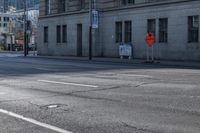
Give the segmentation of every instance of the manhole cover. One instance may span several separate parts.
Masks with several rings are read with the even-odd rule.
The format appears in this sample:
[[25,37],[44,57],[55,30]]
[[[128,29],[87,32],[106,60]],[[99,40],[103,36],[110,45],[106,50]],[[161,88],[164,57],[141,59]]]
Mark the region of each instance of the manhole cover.
[[58,108],[60,106],[58,105],[50,105],[46,107],[50,108],[48,109],[54,108]]
[[48,110],[46,109],[52,109],[59,108],[64,106],[68,106],[67,105],[61,104],[50,104],[48,105],[42,106],[39,108],[44,109]]

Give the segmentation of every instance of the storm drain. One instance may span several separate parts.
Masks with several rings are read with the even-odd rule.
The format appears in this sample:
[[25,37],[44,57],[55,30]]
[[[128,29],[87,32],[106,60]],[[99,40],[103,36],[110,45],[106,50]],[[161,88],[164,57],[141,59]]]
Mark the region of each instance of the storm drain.
[[44,110],[53,109],[60,108],[68,106],[64,104],[48,104],[50,105],[41,106],[40,109],[46,109]]

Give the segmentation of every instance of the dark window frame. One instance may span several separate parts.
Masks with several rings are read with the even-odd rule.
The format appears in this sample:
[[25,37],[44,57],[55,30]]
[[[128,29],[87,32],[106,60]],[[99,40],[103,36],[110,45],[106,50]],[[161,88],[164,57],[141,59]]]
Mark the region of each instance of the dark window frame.
[[62,43],[67,43],[67,25],[62,25]]
[[7,23],[4,23],[3,27],[8,27]]
[[159,43],[168,43],[168,18],[160,18],[159,21]]
[[121,0],[121,5],[131,5],[135,4],[135,0]]
[[79,0],[79,8],[80,10],[85,9],[86,4],[85,6],[85,0]]
[[50,0],[45,0],[45,15],[49,15],[50,13],[50,3],[51,5]]
[[149,33],[150,32],[154,34],[155,37],[156,35],[156,19],[148,19],[147,22],[147,33]]
[[56,41],[57,43],[61,43],[61,25],[57,25],[56,28]]
[[198,43],[199,41],[199,16],[197,15],[193,16],[188,16],[188,43]]
[[64,13],[66,10],[66,0],[58,0],[58,13]]
[[132,21],[125,21],[124,24],[124,42],[127,43],[131,43],[132,41]]
[[48,37],[49,39],[48,35],[49,37],[48,32],[48,26],[45,26],[44,29],[44,33],[43,31],[44,35],[44,43],[48,43]]
[[122,42],[123,30],[123,25],[122,21],[119,21],[115,22],[115,42],[118,43]]

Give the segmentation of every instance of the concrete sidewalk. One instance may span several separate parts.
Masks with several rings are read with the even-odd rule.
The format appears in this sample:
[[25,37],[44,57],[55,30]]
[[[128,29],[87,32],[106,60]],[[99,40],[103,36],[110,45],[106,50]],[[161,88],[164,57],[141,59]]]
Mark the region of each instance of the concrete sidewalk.
[[[93,57],[91,61],[92,62],[108,62],[112,63],[129,64],[135,64],[158,65],[166,66],[179,67],[187,67],[196,68],[200,69],[200,61],[180,61],[164,60],[155,60],[154,63],[147,63],[145,59],[124,59],[116,58],[100,57]],[[87,57],[82,57],[66,56],[46,56],[30,55],[27,57],[38,58],[43,58],[56,59],[71,60],[88,61],[89,61],[89,58]]]
[[[130,59],[132,60],[126,59],[115,58],[99,57],[93,57],[91,61],[92,62],[108,62],[112,63],[129,64],[135,64],[158,65],[166,66],[179,67],[188,67],[200,69],[200,61],[182,61],[164,60],[157,60],[153,63],[144,63],[147,61],[144,59]],[[89,61],[89,59],[88,57],[84,57],[66,56],[39,56],[36,51],[29,51],[29,55],[26,56],[29,58],[41,58],[56,59],[71,60],[88,61]],[[0,52],[0,54],[10,54],[19,56],[23,56],[23,51],[18,52],[14,51],[3,51],[5,52]]]

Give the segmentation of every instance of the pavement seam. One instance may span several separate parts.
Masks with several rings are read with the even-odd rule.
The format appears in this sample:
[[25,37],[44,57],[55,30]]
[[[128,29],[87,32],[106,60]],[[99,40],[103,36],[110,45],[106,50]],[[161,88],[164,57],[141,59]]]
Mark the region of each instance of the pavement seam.
[[142,128],[135,126],[129,124],[125,122],[121,122],[123,126],[134,129],[134,130],[142,132],[151,133],[162,133],[160,132],[151,130],[143,128]]

